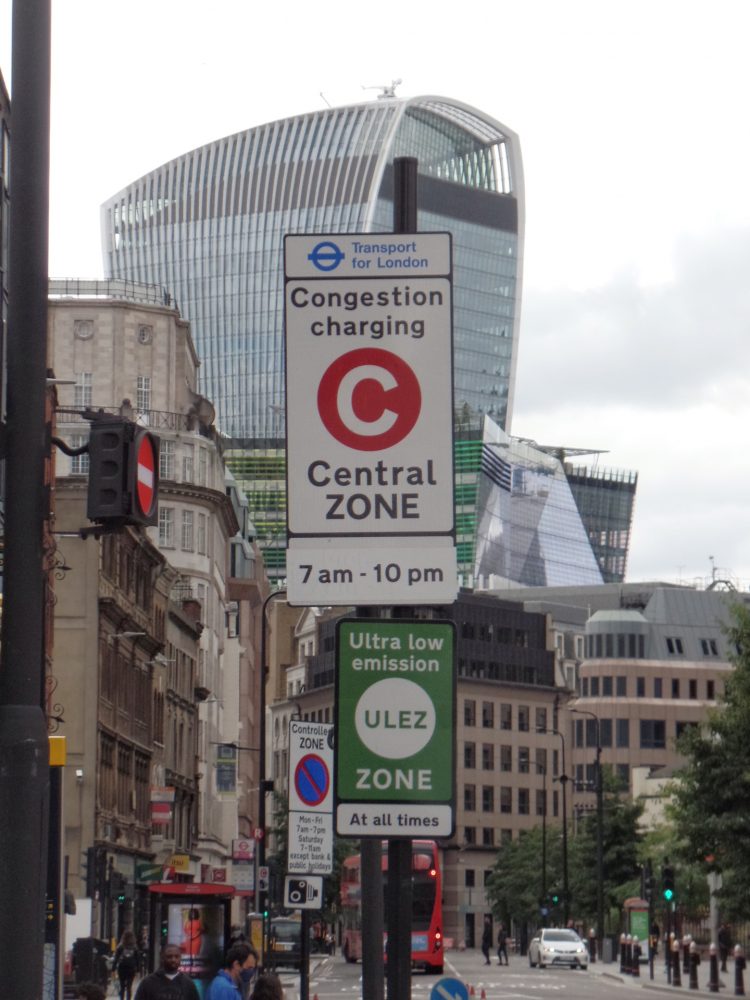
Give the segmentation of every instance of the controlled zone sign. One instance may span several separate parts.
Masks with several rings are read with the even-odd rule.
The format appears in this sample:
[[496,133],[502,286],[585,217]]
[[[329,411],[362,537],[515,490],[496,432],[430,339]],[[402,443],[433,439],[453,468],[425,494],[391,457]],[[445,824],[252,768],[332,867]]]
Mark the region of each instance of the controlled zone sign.
[[384,568],[368,557],[360,560],[359,538],[377,539],[385,548],[409,552],[432,538],[438,553],[388,559],[389,572],[406,581],[411,570],[416,590],[395,595],[388,603],[452,602],[456,595],[453,469],[452,269],[450,233],[420,234],[308,235],[285,237],[285,331],[286,335],[288,596],[290,604],[345,604],[386,602],[390,596]]
[[287,870],[290,874],[321,875],[329,874],[333,869],[333,725],[294,719],[289,722],[289,813]]
[[453,833],[455,785],[455,628],[452,622],[356,619],[343,619],[337,625],[336,772],[336,828],[339,835],[366,837],[448,837]]

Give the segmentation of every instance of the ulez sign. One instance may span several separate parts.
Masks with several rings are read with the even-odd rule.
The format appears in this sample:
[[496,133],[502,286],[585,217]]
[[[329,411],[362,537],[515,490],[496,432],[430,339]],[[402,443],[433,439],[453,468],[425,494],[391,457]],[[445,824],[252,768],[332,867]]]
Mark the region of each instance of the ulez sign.
[[382,837],[450,836],[453,830],[455,783],[455,677],[454,664],[455,630],[452,622],[392,620],[344,619],[337,625],[336,774],[336,827],[339,835]]

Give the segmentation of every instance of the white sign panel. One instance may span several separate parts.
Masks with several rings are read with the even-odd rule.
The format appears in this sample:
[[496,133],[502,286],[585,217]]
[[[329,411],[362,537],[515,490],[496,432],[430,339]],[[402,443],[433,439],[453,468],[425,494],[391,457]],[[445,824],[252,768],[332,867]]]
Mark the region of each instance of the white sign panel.
[[[454,540],[451,239],[448,233],[421,234],[313,235],[285,237],[286,285],[285,297],[286,354],[288,530],[291,550],[304,541],[345,538],[354,553],[361,538],[375,537],[399,547],[424,536]],[[341,566],[352,571],[351,587],[334,587],[324,594],[328,603],[375,603],[362,592],[373,589],[360,568]],[[389,598],[389,603],[408,603],[418,600],[454,600],[456,590],[453,579],[449,596],[435,579],[419,599],[412,593]],[[288,587],[290,604],[306,603],[310,588],[299,589],[301,574],[293,574]]]
[[286,877],[284,889],[284,906],[287,908],[320,910],[323,905],[323,879],[319,877],[297,878]]
[[299,720],[291,720],[289,724],[289,819],[287,871],[292,874],[329,874],[333,869],[333,725]]
[[325,813],[289,812],[287,871],[291,874],[310,874],[327,875],[333,871],[333,813]]

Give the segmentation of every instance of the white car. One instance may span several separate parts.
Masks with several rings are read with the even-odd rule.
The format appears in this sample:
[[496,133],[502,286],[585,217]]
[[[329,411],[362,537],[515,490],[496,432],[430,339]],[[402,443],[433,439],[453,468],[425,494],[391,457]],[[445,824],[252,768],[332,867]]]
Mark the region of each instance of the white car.
[[528,954],[530,966],[543,968],[549,965],[564,965],[584,969],[588,969],[589,957],[587,946],[574,930],[559,928],[544,928],[538,932],[529,945]]

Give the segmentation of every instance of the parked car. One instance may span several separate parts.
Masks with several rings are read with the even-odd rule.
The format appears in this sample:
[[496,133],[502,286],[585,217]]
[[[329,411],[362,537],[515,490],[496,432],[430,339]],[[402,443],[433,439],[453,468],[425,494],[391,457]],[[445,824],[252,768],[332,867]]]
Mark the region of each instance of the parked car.
[[544,968],[548,965],[566,965],[587,970],[589,961],[589,953],[585,943],[574,930],[559,928],[542,928],[530,943],[528,950],[529,963],[531,967],[537,967]]

